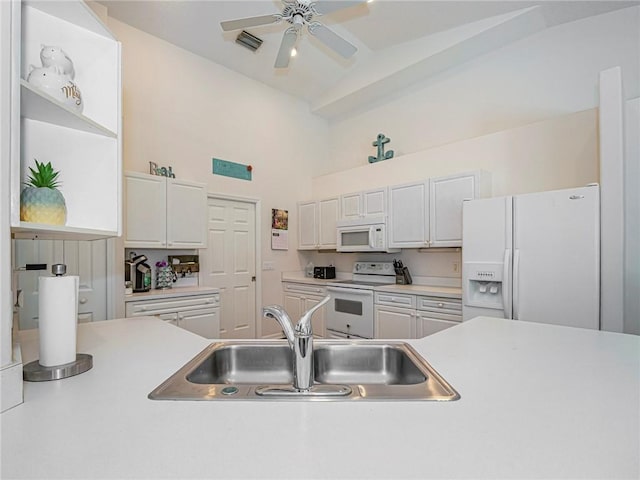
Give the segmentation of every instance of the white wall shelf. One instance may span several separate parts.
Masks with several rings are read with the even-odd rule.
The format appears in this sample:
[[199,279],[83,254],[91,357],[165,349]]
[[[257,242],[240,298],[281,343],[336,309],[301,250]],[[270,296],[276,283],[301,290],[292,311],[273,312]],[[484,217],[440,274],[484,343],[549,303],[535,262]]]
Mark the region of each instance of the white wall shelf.
[[112,131],[83,115],[62,104],[52,97],[32,86],[25,80],[21,78],[21,117],[27,118],[86,132],[101,135],[112,138],[118,138],[117,133]]
[[20,222],[19,225],[11,227],[14,239],[30,239],[35,240],[39,239],[56,240],[64,240],[68,239],[81,240],[93,240],[117,236],[119,232],[115,231],[96,230],[92,229],[63,226],[50,225],[25,222]]

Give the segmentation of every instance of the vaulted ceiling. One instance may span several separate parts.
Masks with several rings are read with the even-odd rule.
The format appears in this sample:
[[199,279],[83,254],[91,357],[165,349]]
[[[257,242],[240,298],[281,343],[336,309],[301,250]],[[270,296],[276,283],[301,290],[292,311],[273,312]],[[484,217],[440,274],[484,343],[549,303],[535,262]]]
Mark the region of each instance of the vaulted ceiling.
[[[307,101],[314,112],[329,118],[337,116],[376,98],[517,40],[560,24],[634,5],[640,2],[611,0],[601,1],[484,1],[378,0],[365,2],[315,18],[357,47],[356,55],[347,60],[334,53],[316,38],[304,31],[296,44],[298,53],[283,70],[273,67],[287,23],[280,23],[245,29],[264,41],[255,53],[234,42],[240,31],[222,32],[220,21],[278,13],[282,10],[282,2],[269,0],[199,1],[153,1],[105,0],[98,2],[107,7],[109,16],[254,79]],[[334,0],[316,0],[320,3]]]

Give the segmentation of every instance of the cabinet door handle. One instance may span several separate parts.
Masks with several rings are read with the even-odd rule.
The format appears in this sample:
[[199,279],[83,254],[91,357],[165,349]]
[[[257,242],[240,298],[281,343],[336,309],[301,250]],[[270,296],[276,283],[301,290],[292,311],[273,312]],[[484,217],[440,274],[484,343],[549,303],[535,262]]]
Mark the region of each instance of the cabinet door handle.
[[436,305],[440,308],[443,308],[444,306],[444,304],[443,303],[439,303]]
[[80,299],[79,302],[80,304],[84,304],[87,303],[87,298],[84,297]]

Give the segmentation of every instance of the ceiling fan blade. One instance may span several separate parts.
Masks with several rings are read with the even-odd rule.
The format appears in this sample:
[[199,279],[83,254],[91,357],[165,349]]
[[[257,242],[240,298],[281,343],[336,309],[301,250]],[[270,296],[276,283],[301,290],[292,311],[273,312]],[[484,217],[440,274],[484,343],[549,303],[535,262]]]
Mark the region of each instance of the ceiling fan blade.
[[314,3],[315,10],[320,14],[327,14],[339,10],[351,7],[360,4],[367,3],[366,0],[350,0],[352,1],[344,0],[326,0],[322,1],[320,0]]
[[234,20],[224,21],[220,23],[223,31],[229,31],[264,25],[268,24],[275,23],[280,20],[276,14],[266,15],[246,18]]
[[315,22],[309,26],[309,32],[317,38],[328,47],[330,48],[340,55],[345,58],[350,58],[358,50],[355,46],[322,24]]
[[290,28],[285,31],[275,63],[275,68],[285,68],[288,66],[291,55],[291,51],[295,44],[297,39],[297,32],[295,28]]

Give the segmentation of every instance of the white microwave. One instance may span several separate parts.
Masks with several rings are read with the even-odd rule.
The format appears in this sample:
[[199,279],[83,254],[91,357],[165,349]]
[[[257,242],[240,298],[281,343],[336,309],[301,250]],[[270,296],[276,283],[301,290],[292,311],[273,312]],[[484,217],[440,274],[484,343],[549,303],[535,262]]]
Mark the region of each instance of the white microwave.
[[397,252],[397,249],[393,250],[387,248],[387,229],[386,222],[384,217],[372,217],[360,219],[337,221],[337,245],[336,250],[339,252]]

